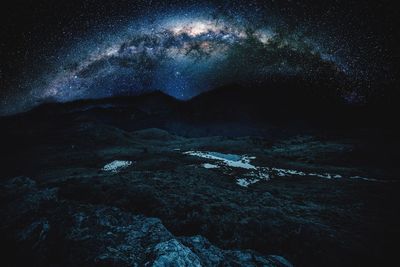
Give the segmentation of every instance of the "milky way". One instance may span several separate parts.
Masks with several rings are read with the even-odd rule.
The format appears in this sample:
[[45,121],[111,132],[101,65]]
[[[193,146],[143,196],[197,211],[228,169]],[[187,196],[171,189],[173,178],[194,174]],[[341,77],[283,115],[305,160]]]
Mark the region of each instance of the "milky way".
[[13,112],[29,108],[43,102],[54,101],[63,102],[89,98],[100,98],[121,95],[135,95],[156,90],[160,90],[174,97],[184,100],[189,99],[201,93],[223,85],[237,83],[241,84],[256,83],[261,84],[272,76],[277,75],[284,77],[299,76],[309,79],[315,79],[325,75],[338,80],[352,80],[356,72],[351,58],[345,56],[346,44],[342,43],[340,47],[332,42],[328,42],[299,28],[290,28],[281,20],[274,18],[266,22],[258,16],[252,16],[251,12],[226,12],[212,8],[201,7],[176,11],[153,12],[151,17],[144,17],[122,26],[114,27],[114,32],[98,32],[96,38],[87,38],[76,43],[66,52],[57,56],[56,62],[33,81],[28,84],[29,89],[14,97],[18,100],[9,100],[7,110]]

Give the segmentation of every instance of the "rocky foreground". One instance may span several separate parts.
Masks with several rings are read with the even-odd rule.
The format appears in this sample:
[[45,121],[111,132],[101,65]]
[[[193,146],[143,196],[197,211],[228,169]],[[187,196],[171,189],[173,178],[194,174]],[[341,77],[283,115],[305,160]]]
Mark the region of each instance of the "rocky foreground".
[[146,217],[123,211],[118,208],[101,205],[84,204],[73,201],[59,200],[58,195],[58,188],[50,188],[40,189],[34,180],[24,177],[18,177],[1,184],[2,198],[8,200],[10,204],[2,210],[2,224],[3,238],[9,241],[6,251],[15,257],[9,266],[28,264],[38,266],[52,266],[56,265],[71,266],[203,266],[230,265],[253,266],[257,265],[268,266],[292,266],[289,262],[282,257],[273,255],[265,256],[250,250],[223,250],[214,246],[202,236],[176,237],[167,230],[159,219]]

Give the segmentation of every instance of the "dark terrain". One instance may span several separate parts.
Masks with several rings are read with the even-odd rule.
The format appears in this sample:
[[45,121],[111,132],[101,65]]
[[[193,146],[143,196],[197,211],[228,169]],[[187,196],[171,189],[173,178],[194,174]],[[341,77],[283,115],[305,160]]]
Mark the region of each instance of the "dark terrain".
[[[1,119],[0,228],[3,262],[10,262],[9,266],[125,266],[167,266],[171,262],[178,266],[368,266],[385,266],[396,257],[396,245],[399,239],[399,155],[398,136],[389,117],[381,115],[391,111],[366,107],[348,107],[330,97],[325,100],[317,97],[306,102],[299,94],[289,98],[284,93],[269,95],[256,90],[254,94],[247,94],[243,88],[221,88],[183,103],[158,92],[137,97],[91,100],[61,104],[45,104],[31,111]],[[117,160],[131,163],[119,168],[107,170],[106,165]],[[217,152],[215,158],[196,156],[196,152]],[[236,164],[250,163],[248,169],[229,165]]]

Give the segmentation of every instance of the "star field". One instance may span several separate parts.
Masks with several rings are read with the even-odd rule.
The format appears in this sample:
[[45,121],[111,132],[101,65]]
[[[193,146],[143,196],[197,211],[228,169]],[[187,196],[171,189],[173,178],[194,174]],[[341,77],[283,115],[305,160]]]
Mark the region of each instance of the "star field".
[[[109,12],[90,1],[83,1],[89,10],[95,4],[96,21],[81,18],[80,22],[85,22],[86,35],[74,30],[75,25],[62,30],[62,36],[50,43],[55,44],[52,49],[44,46],[40,55],[48,55],[43,66],[27,79],[17,84],[17,93],[4,94],[2,113],[10,113],[17,112],[44,102],[52,101],[63,102],[89,98],[101,98],[122,95],[135,95],[156,90],[160,90],[179,99],[186,100],[206,91],[228,84],[262,84],[273,76],[288,77],[297,76],[311,80],[323,78],[337,81],[337,92],[348,102],[363,102],[364,96],[361,88],[371,87],[374,68],[363,63],[361,56],[364,50],[357,54],[352,51],[363,48],[351,43],[348,39],[332,36],[332,30],[326,24],[325,19],[320,19],[322,25],[312,25],[311,21],[295,19],[295,10],[308,8],[305,4],[294,3],[287,6],[283,5],[279,12],[264,3],[237,1],[233,3],[209,4],[198,4],[174,2],[148,2],[134,1],[130,3],[131,13],[116,9]],[[98,14],[108,13],[108,17],[102,21]],[[380,52],[385,56],[378,45],[372,56]],[[332,11],[328,9],[325,16],[329,16]]]

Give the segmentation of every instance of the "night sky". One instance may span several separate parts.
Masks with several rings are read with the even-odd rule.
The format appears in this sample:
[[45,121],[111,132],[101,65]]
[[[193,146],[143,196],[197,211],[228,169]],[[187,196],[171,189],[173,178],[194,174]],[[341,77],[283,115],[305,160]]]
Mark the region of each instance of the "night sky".
[[50,1],[40,0],[36,1],[3,1],[1,9],[1,52],[0,79],[1,115],[10,114],[26,110],[44,102],[60,102],[125,95],[134,95],[159,90],[179,99],[187,100],[203,92],[228,84],[262,84],[272,77],[300,77],[307,80],[325,79],[334,81],[337,92],[347,104],[367,103],[372,98],[388,95],[387,90],[395,85],[395,67],[399,54],[395,42],[398,30],[395,20],[396,10],[392,2],[386,1],[324,1],[158,1],[98,1],[90,0]]

